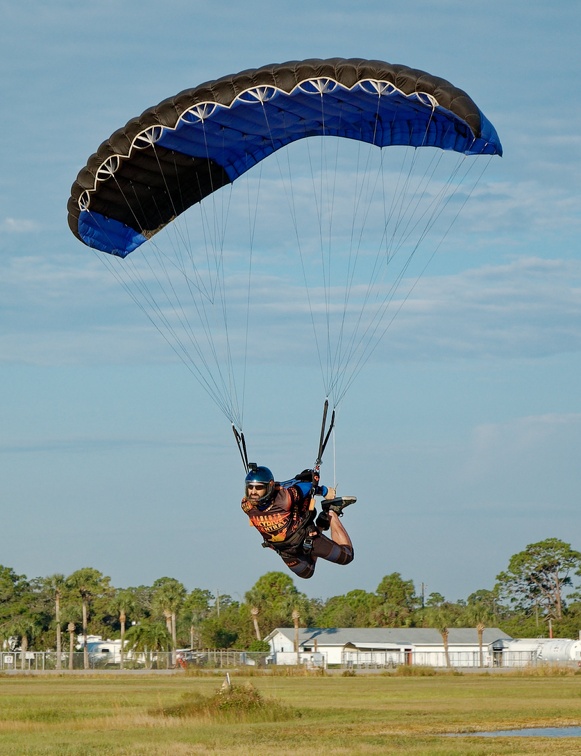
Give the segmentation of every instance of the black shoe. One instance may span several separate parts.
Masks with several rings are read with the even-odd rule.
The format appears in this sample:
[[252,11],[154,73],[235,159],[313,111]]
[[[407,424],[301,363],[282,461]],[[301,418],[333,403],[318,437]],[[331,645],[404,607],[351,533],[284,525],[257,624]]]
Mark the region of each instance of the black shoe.
[[326,511],[322,511],[318,516],[315,522],[316,527],[320,530],[323,531],[329,530],[330,526],[330,519]]
[[322,504],[323,514],[331,511],[335,512],[338,516],[342,516],[344,508],[356,502],[357,498],[354,496],[342,496],[344,497],[339,497],[329,500],[323,500]]

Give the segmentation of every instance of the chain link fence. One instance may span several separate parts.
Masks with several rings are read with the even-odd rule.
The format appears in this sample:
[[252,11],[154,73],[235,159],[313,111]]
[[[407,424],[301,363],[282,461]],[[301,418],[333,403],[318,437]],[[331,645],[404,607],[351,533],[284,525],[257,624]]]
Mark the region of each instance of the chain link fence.
[[32,651],[0,651],[0,672],[20,670],[25,671],[119,669],[166,670],[193,667],[216,669],[245,666],[252,667],[261,667],[266,666],[267,653],[226,650],[215,650],[193,651],[162,651],[138,653],[127,651],[122,665],[117,653],[87,653],[87,667],[84,652],[62,652],[59,658],[55,651],[42,652]]
[[[190,669],[267,668],[265,667],[296,665],[296,654],[277,654],[273,656],[264,653],[229,650],[190,650],[146,652],[138,653],[127,651],[122,664],[119,657],[111,653],[87,653],[87,663],[83,652],[62,652],[59,659],[56,652],[16,651],[0,651],[0,672],[19,671],[84,670],[157,670]],[[448,664],[442,651],[416,652],[407,656],[389,652],[348,650],[343,652],[340,665],[333,665],[345,670],[392,670],[399,666],[446,668]],[[549,665],[547,661],[538,658],[534,651],[514,651],[507,654],[485,654],[481,661],[479,652],[449,652],[449,667],[454,669],[483,668],[523,668]],[[303,667],[313,666],[310,657],[301,656],[299,664]],[[323,658],[319,666],[326,670],[327,665],[324,653],[319,655]],[[554,662],[561,665],[566,662]]]
[[342,652],[341,667],[345,669],[394,669],[399,666],[465,669],[498,669],[521,668],[547,666],[574,666],[575,662],[562,660],[553,662],[540,658],[536,651],[513,651],[501,653],[491,652],[485,649],[481,659],[480,651],[473,651],[449,652],[447,661],[444,651],[415,651],[405,654],[397,652],[367,651],[350,650]]

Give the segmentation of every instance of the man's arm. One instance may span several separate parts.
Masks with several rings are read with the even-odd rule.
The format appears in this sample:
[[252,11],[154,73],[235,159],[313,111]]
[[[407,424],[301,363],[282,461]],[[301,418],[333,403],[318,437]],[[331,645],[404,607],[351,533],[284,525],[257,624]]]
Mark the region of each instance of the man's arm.
[[336,490],[323,485],[324,486],[315,485],[305,481],[296,481],[293,485],[293,487],[299,489],[303,497],[306,498],[311,494],[322,496],[327,499],[332,499],[336,497]]

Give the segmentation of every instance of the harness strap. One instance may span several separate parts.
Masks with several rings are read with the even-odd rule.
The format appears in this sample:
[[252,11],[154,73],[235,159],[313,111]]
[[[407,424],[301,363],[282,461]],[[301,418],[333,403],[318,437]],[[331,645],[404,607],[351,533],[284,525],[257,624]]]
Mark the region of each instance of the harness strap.
[[244,435],[242,431],[238,431],[238,429],[232,423],[232,428],[238,447],[241,458],[246,472],[249,472],[250,468]]
[[277,542],[272,542],[265,539],[262,544],[263,548],[270,548],[274,550],[278,553],[292,553],[303,547],[304,539],[318,535],[318,531],[313,525],[315,514],[314,510],[310,510],[308,516],[304,521],[291,536],[283,541]]
[[326,426],[327,417],[329,405],[328,399],[326,399],[324,405],[321,427],[318,453],[315,465],[315,470],[319,470],[322,463],[322,458],[335,423],[335,410],[332,411],[330,423],[328,429]]

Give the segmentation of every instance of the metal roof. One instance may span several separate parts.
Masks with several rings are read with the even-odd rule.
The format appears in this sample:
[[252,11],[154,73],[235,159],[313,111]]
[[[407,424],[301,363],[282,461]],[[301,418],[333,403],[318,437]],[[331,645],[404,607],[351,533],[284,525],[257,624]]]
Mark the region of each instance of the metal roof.
[[[328,646],[344,646],[348,644],[358,647],[366,648],[386,646],[427,645],[441,646],[443,641],[439,630],[432,628],[299,628],[299,642],[301,646],[314,644]],[[449,628],[448,641],[450,645],[474,645],[478,643],[478,631],[474,628]],[[483,635],[483,643],[487,645],[500,639],[511,639],[511,637],[498,628],[485,628]],[[295,634],[295,628],[275,628],[264,640],[271,641],[277,632],[283,634],[289,641],[294,642]]]

